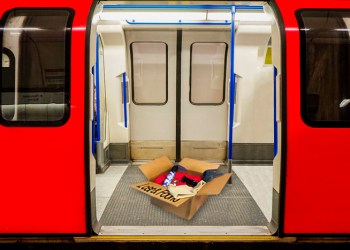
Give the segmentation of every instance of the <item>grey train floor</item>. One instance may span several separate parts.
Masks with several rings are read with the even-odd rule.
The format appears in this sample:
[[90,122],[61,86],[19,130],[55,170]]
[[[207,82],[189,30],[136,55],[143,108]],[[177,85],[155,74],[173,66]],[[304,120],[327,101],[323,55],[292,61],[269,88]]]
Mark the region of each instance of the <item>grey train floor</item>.
[[119,182],[115,188],[101,217],[100,224],[104,226],[265,226],[268,222],[265,216],[245,186],[235,173],[232,178],[232,184],[227,184],[221,194],[209,197],[207,201],[190,221],[185,220],[167,212],[161,208],[150,203],[150,197],[131,188],[131,185],[147,180],[136,166],[128,166]]

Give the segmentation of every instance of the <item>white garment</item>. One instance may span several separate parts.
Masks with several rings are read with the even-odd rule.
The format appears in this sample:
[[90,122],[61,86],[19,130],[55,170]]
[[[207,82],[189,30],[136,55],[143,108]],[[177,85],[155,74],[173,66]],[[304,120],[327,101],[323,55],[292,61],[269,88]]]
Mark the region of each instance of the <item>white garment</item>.
[[202,179],[195,187],[191,187],[187,185],[183,185],[177,186],[173,184],[168,185],[168,189],[171,194],[176,198],[186,198],[190,197],[195,196],[200,189],[204,186],[206,182],[205,183]]

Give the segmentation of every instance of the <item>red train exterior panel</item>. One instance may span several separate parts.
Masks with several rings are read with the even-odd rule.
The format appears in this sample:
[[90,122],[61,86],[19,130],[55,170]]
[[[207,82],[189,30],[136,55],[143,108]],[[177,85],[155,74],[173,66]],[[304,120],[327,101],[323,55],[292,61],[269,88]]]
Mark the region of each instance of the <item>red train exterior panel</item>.
[[2,218],[0,225],[0,234],[85,234],[87,230],[86,193],[84,151],[84,128],[85,58],[85,40],[88,15],[93,1],[71,1],[67,0],[39,1],[15,0],[11,1],[2,1],[0,5],[0,16],[10,9],[19,8],[68,8],[74,10],[71,49],[70,116],[68,120],[63,126],[53,127],[8,127],[0,125],[0,134],[2,144],[0,162],[0,194],[1,200],[0,213]]
[[[31,1],[13,0],[0,3],[0,16],[10,9],[19,8],[68,8],[74,10],[71,49],[70,117],[64,125],[56,127],[9,127],[0,125],[0,135],[2,143],[0,162],[0,194],[1,200],[0,213],[2,217],[0,225],[0,234],[86,234],[88,220],[86,194],[90,190],[86,189],[84,148],[87,138],[84,138],[85,102],[84,98],[85,88],[85,44],[88,16],[93,0],[83,1],[56,0],[52,1],[35,0]],[[350,139],[350,128],[313,128],[305,124],[301,117],[300,95],[300,36],[295,11],[305,8],[320,9],[339,9],[350,8],[349,2],[342,0],[326,1],[298,0],[292,1],[276,0],[285,26],[286,44],[286,96],[287,100],[286,139],[286,176],[284,204],[282,231],[287,234],[350,234],[350,202],[347,196],[350,192],[349,177],[350,176],[348,143]]]
[[301,0],[293,1],[277,0],[285,27],[286,41],[286,69],[287,127],[286,176],[285,205],[283,222],[284,226],[283,231],[288,234],[350,234],[350,202],[348,198],[350,191],[349,179],[350,171],[348,142],[350,138],[350,128],[313,128],[305,124],[301,117],[300,99],[301,95],[300,82],[300,34],[295,12],[299,9],[342,9],[350,7],[349,1],[323,1]]

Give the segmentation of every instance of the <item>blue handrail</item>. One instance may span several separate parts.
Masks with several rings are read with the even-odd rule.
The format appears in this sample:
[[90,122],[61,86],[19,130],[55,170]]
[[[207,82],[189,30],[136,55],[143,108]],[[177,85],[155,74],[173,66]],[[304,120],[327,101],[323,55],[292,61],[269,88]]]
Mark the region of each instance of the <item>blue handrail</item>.
[[105,5],[104,4],[103,9],[209,9],[222,10],[229,9],[232,7],[229,5]]
[[235,39],[235,7],[233,6],[231,10],[232,17],[231,24],[231,40],[230,69],[230,100],[229,121],[229,134],[228,157],[228,161],[232,160],[233,151],[232,147],[233,139],[233,134],[234,116],[235,86],[235,78],[236,78],[234,70],[234,51],[235,45],[234,47]]
[[123,92],[124,108],[123,106],[124,110],[124,127],[126,128],[128,127],[127,116],[127,84],[126,77],[126,73],[125,71],[122,75],[123,87]]
[[[92,134],[92,154],[94,154],[96,149],[96,136],[95,119],[95,115],[93,112],[92,123],[92,132],[91,130]],[[93,86],[95,86],[95,66],[92,67],[93,82]]]
[[265,8],[262,6],[258,5],[254,6],[246,5],[235,5],[235,9],[238,10],[262,10]]
[[277,81],[277,77],[278,71],[276,67],[274,65],[274,156],[276,156],[278,152],[278,132],[277,115]]
[[[231,10],[233,6],[229,5],[103,5],[103,9],[197,9],[216,10]],[[263,10],[263,6],[258,5],[254,6],[246,5],[235,5],[235,9],[244,10]]]
[[201,22],[197,21],[192,22],[190,21],[184,21],[180,20],[171,22],[167,21],[168,22],[151,22],[141,21],[143,22],[132,20],[133,21],[126,20],[127,23],[133,25],[137,24],[138,25],[229,25],[232,23],[228,21],[205,21]]

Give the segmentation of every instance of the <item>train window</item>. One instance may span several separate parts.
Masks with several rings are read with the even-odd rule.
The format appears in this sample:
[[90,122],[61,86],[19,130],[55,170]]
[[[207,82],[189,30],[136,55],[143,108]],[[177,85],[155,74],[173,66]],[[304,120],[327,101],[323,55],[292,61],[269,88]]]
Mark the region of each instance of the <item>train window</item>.
[[297,14],[300,29],[301,39],[301,110],[303,119],[308,125],[317,127],[348,126],[350,121],[350,51],[350,11],[326,10],[300,10]]
[[135,104],[146,105],[162,105],[167,102],[168,94],[167,95],[168,83],[167,77],[168,73],[167,52],[168,51],[167,44],[162,42],[135,42],[130,45],[132,70],[132,99]]
[[190,103],[197,105],[218,105],[224,103],[225,93],[226,65],[227,51],[228,47],[226,43],[208,43],[196,42],[191,45],[190,70]]
[[66,9],[15,9],[6,13],[1,20],[0,24],[1,28],[0,32],[2,52],[2,66],[1,71],[2,75],[0,87],[1,92],[0,99],[1,108],[0,111],[0,122],[5,125],[28,126],[57,126],[61,125],[67,121],[69,116],[70,90],[70,40],[73,12]]

